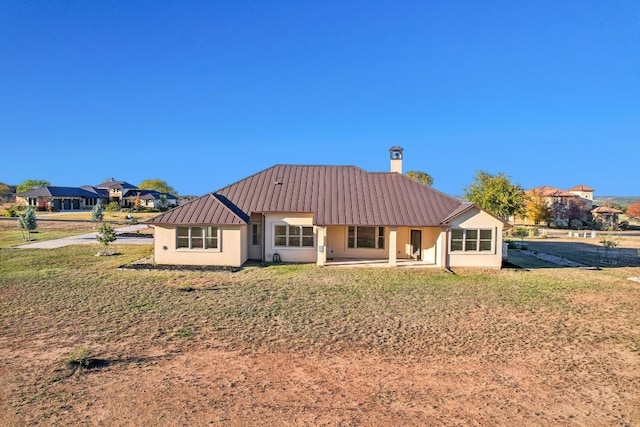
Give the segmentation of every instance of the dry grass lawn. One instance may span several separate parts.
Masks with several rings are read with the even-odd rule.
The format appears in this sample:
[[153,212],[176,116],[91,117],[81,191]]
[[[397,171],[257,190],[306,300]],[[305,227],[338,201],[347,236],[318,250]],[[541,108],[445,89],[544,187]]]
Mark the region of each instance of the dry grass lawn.
[[[138,271],[117,268],[150,254],[150,247],[122,246],[119,256],[95,257],[95,248],[76,246],[52,250],[8,249],[3,243],[0,255],[0,417],[3,425],[130,425],[161,426],[206,425],[434,425],[617,426],[640,425],[640,284],[625,278],[640,275],[640,267],[587,270],[555,268],[493,271],[457,270],[455,275],[436,270],[319,268],[309,265],[253,267],[238,272]],[[87,368],[68,365],[70,353],[79,346],[86,351]],[[7,232],[0,230],[3,242]]]

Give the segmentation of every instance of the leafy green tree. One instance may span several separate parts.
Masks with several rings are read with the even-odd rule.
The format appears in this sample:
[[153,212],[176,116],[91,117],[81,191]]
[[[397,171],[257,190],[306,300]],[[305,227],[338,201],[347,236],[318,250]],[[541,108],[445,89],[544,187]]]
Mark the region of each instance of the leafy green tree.
[[37,228],[36,214],[33,208],[29,206],[24,212],[23,214],[19,215],[18,219],[18,223],[19,227],[22,231],[24,239],[24,232],[26,229],[28,236],[27,241],[31,241],[31,232]]
[[100,227],[98,230],[97,239],[103,246],[103,255],[109,255],[108,248],[109,244],[116,241],[117,237],[115,230],[109,224],[105,222]]
[[166,181],[158,179],[149,179],[142,181],[138,187],[145,190],[155,190],[162,193],[168,193],[173,195],[177,195],[177,193]]
[[101,204],[97,204],[92,208],[91,213],[92,220],[96,222],[100,222],[103,220],[104,216],[104,211]]
[[48,181],[42,180],[30,180],[30,179],[24,181],[18,185],[16,189],[16,193],[21,193],[25,192],[42,187],[51,185]]
[[509,177],[503,173],[492,175],[484,171],[478,171],[474,182],[465,188],[464,193],[466,200],[505,220],[511,216],[519,215],[523,214],[526,199],[522,187],[519,185],[511,183]]
[[428,186],[432,186],[434,181],[433,177],[430,175],[424,172],[418,171],[410,171],[405,174],[408,178],[421,183]]

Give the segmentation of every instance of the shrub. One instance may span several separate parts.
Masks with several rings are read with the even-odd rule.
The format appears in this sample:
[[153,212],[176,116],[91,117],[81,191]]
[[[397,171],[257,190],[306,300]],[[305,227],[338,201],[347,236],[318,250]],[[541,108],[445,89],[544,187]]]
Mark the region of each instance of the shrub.
[[90,367],[91,363],[91,359],[89,353],[86,349],[81,346],[76,346],[71,352],[68,357],[67,362],[67,367],[74,370],[80,368],[86,368]]
[[104,216],[103,209],[101,204],[97,204],[92,208],[91,212],[92,220],[98,222],[102,221]]
[[17,213],[15,207],[11,207],[6,209],[5,208],[4,216],[7,217],[17,217]]
[[581,229],[583,225],[582,221],[578,220],[580,219],[571,219],[569,223],[569,227],[572,229],[577,230]]
[[106,206],[105,210],[110,213],[117,212],[121,209],[120,205],[117,202],[113,201]]
[[514,237],[521,238],[519,239],[524,239],[524,238],[532,235],[531,229],[528,227],[514,227],[509,230],[509,234]]

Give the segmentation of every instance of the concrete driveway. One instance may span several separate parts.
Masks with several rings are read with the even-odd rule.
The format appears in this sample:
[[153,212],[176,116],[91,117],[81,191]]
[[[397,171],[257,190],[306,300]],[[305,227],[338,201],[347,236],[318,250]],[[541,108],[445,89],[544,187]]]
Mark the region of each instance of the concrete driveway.
[[[92,232],[86,234],[45,241],[26,244],[14,247],[18,248],[33,249],[54,249],[70,245],[85,244],[98,244],[97,237],[98,232]],[[115,230],[118,237],[114,244],[153,244],[153,239],[149,237],[126,237],[121,235],[124,233],[135,233],[136,231],[149,227],[145,224],[138,224],[121,227]]]

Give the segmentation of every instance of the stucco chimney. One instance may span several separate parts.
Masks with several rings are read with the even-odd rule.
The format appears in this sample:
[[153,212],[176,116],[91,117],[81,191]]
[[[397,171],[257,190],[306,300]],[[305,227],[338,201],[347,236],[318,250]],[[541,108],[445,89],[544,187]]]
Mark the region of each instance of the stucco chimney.
[[389,149],[390,155],[390,172],[396,172],[402,175],[402,166],[403,152],[403,148],[398,146],[394,146]]

